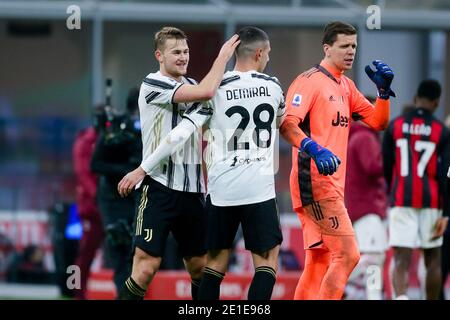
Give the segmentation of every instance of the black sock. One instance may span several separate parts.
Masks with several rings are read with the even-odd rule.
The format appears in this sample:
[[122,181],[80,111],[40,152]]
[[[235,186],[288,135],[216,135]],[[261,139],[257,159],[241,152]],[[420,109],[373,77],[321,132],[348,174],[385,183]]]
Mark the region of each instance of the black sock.
[[199,287],[201,282],[201,278],[197,279],[195,279],[191,278],[191,292],[192,300],[198,300],[198,295]]
[[140,287],[130,276],[125,282],[121,289],[119,293],[118,299],[121,300],[143,300],[146,292],[146,290]]
[[225,274],[219,272],[207,267],[205,267],[202,279],[199,287],[198,294],[198,300],[219,300],[220,294],[220,285],[225,275]]
[[270,300],[276,279],[276,273],[274,269],[268,266],[260,266],[255,269],[255,274],[248,292],[248,300]]

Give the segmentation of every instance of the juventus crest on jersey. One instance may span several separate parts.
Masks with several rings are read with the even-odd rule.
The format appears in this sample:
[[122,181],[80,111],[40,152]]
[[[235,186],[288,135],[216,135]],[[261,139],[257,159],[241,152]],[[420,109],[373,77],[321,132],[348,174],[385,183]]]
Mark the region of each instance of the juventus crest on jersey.
[[277,79],[255,71],[242,72],[233,71],[226,72],[215,96],[211,101],[195,110],[191,109],[186,112],[184,116],[191,120],[197,127],[201,127],[204,123],[208,123],[208,128],[203,137],[209,142],[205,152],[205,159],[208,170],[208,193],[214,206],[230,206],[256,203],[275,198],[274,165],[275,151],[278,147],[278,136],[277,123],[280,124],[284,116],[285,109],[283,92]]
[[[139,104],[143,145],[143,159],[147,159],[160,143],[163,138],[179,123],[184,112],[190,108],[196,108],[200,103],[187,104],[183,103],[173,103],[173,97],[177,89],[184,83],[196,84],[195,80],[188,78],[182,78],[182,82],[178,82],[171,78],[164,76],[159,71],[155,73],[151,73],[144,79],[140,89]],[[179,151],[163,160],[159,165],[152,169],[149,174],[153,179],[166,186],[174,190],[190,192],[205,192],[201,163],[202,159],[201,154],[201,130],[193,134]]]

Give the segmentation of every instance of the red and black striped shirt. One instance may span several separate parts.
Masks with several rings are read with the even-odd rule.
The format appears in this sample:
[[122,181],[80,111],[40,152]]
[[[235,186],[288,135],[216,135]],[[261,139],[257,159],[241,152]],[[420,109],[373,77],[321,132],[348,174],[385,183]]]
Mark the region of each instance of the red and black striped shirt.
[[383,141],[384,174],[390,188],[390,196],[391,206],[422,208],[442,208],[445,191],[445,169],[448,168],[449,156],[448,131],[443,124],[434,117],[431,112],[423,108],[417,108],[391,121],[385,133]]

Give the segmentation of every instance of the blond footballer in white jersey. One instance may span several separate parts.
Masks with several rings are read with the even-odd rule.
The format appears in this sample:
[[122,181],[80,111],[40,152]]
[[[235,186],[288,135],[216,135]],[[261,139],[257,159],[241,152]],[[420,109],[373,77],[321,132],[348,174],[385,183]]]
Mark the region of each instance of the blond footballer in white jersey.
[[[141,86],[139,98],[139,107],[142,130],[143,150],[143,159],[148,158],[160,143],[162,138],[166,137],[169,133],[181,120],[186,109],[194,107],[200,103],[177,103],[173,102],[173,97],[177,90],[184,84],[196,84],[195,80],[181,76],[181,81],[179,82],[169,77],[165,76],[159,71],[148,75],[143,81]],[[199,130],[189,138],[178,152],[161,159],[157,166],[150,168],[144,167],[143,169],[155,180],[171,189],[181,191],[203,193],[205,192],[201,161],[201,133]]]
[[[119,184],[119,191],[123,197],[120,186],[125,181],[139,181],[145,177],[139,190],[141,197],[137,210],[134,234],[134,254],[131,274],[119,291],[119,299],[134,300],[142,300],[150,283],[160,266],[169,232],[171,232],[177,242],[186,268],[192,280],[191,292],[193,300],[197,299],[198,288],[206,261],[204,237],[206,227],[203,189],[201,185],[201,167],[199,163],[199,146],[188,144],[181,154],[163,158],[159,166],[153,166],[150,170],[144,166],[126,175]],[[198,85],[185,78],[189,61],[189,50],[186,34],[178,28],[166,27],[155,33],[155,57],[159,64],[159,71],[148,75],[143,81],[140,92],[139,103],[144,157],[148,156],[161,142],[161,138],[176,126],[188,103],[209,100],[215,93],[220,83],[227,63],[239,42],[237,34],[230,38],[222,47],[208,74]],[[133,183],[126,187],[128,193],[137,183]],[[199,138],[194,136],[190,141],[200,143]]]

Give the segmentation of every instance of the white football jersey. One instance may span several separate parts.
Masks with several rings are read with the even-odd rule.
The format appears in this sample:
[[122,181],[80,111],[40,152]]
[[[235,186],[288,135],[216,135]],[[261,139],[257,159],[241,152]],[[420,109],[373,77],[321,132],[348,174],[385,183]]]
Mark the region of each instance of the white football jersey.
[[206,122],[209,127],[204,136],[208,143],[205,155],[208,171],[208,193],[214,206],[231,206],[258,203],[275,198],[274,159],[274,151],[278,152],[278,139],[277,120],[284,118],[285,108],[283,91],[277,79],[255,71],[242,72],[230,71],[225,74],[215,96],[209,103],[198,108],[194,112],[191,108],[184,116],[191,120],[199,128]]
[[[139,101],[138,99],[139,106],[141,125],[143,148],[143,159],[147,159],[160,143],[163,138],[180,122],[183,114],[189,108],[196,108],[200,103],[173,103],[172,100],[177,89],[185,83],[196,84],[193,79],[183,77],[182,82],[178,82],[171,78],[165,76],[158,72],[149,74],[143,81],[140,88]],[[205,192],[201,160],[201,132],[199,129],[190,137],[183,147],[176,153],[160,162],[160,164],[151,170],[149,174],[153,179],[174,190],[190,192]]]

